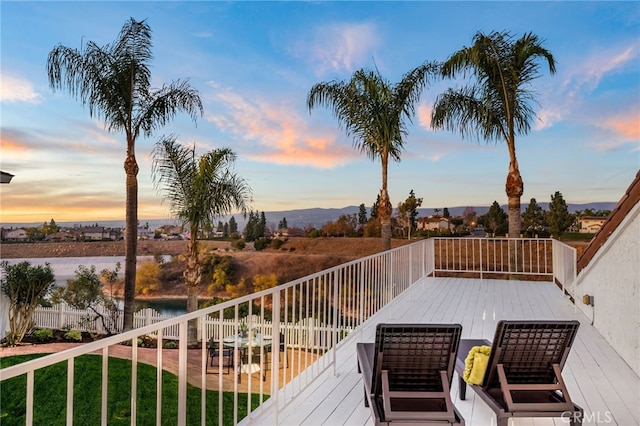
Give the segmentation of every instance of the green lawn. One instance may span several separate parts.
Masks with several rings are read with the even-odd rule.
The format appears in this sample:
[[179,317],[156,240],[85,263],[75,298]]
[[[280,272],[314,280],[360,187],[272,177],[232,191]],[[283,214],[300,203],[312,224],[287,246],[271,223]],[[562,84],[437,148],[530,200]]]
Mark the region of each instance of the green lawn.
[[[34,425],[64,425],[66,418],[66,395],[67,363],[63,362],[36,371],[34,388]],[[86,355],[76,358],[74,365],[74,425],[91,425],[100,424],[101,369],[102,357],[97,355]],[[130,401],[131,393],[131,360],[109,357],[108,405],[107,421],[109,425],[130,425],[131,407]],[[26,376],[22,376],[1,382],[0,395],[0,423],[4,426],[25,424],[26,390]],[[156,367],[140,363],[138,369],[137,425],[155,425],[156,417]],[[178,379],[176,375],[163,371],[162,425],[177,425],[177,409]],[[187,424],[200,424],[201,389],[188,384],[187,395]],[[218,391],[207,391],[207,424],[217,424],[218,414]],[[223,411],[224,425],[233,424],[233,393],[223,392]],[[4,368],[39,357],[45,354],[0,357],[0,368]],[[246,416],[247,394],[238,394],[238,421]],[[258,406],[258,395],[253,395],[252,404],[254,408]]]

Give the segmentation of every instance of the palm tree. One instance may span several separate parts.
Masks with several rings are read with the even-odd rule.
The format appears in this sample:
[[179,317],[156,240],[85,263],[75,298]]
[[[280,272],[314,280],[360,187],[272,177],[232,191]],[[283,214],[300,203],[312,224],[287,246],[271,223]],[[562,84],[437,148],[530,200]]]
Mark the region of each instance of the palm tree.
[[126,136],[126,158],[124,162],[126,177],[126,210],[125,235],[126,239],[124,309],[124,330],[132,329],[135,298],[137,235],[138,188],[137,175],[139,170],[135,155],[135,141],[141,134],[148,137],[158,128],[164,125],[180,111],[188,113],[195,121],[198,115],[203,116],[203,107],[198,92],[189,85],[188,81],[177,81],[157,89],[151,89],[151,74],[149,65],[151,58],[151,30],[145,21],[136,21],[132,17],[124,25],[118,37],[112,45],[99,46],[90,40],[79,50],[59,45],[49,53],[47,64],[49,82],[52,89],[66,90],[88,108],[91,117],[98,117],[104,120],[106,129],[113,132],[124,132]]
[[309,92],[307,101],[310,112],[315,106],[324,106],[332,109],[333,114],[348,136],[353,138],[354,147],[374,160],[379,158],[382,166],[382,184],[378,209],[381,225],[382,249],[387,250],[391,248],[391,217],[393,208],[389,197],[387,182],[389,158],[399,161],[407,131],[406,120],[411,121],[422,90],[427,83],[430,76],[436,73],[437,68],[436,64],[426,63],[406,74],[399,83],[392,85],[377,72],[363,69],[356,71],[349,81],[332,81],[315,84]]
[[504,140],[508,148],[510,160],[505,189],[508,199],[509,237],[519,237],[521,228],[520,199],[523,193],[523,183],[516,156],[515,143],[515,134],[525,134],[530,130],[531,122],[535,115],[531,104],[534,100],[534,94],[530,88],[532,81],[539,76],[537,59],[546,59],[551,74],[555,74],[555,61],[551,53],[542,46],[542,42],[536,35],[529,33],[516,40],[507,32],[493,32],[487,35],[479,32],[473,37],[473,45],[455,52],[442,66],[441,72],[444,77],[454,78],[460,74],[465,77],[468,73],[475,77],[475,81],[469,85],[456,90],[450,89],[437,97],[433,110],[431,125],[434,129],[446,129],[460,132],[463,137],[470,134],[488,141]]
[[[236,155],[229,148],[215,149],[197,158],[195,154],[195,147],[186,147],[177,143],[173,137],[161,139],[154,147],[152,173],[156,188],[163,190],[165,197],[170,203],[171,212],[189,231],[189,239],[186,258],[187,264],[183,274],[187,290],[187,312],[198,310],[197,296],[202,277],[202,268],[199,257],[198,238],[202,231],[212,226],[217,218],[230,213],[235,209],[245,213],[251,200],[251,189],[245,180],[231,170]],[[189,342],[195,341],[195,327],[189,326]]]

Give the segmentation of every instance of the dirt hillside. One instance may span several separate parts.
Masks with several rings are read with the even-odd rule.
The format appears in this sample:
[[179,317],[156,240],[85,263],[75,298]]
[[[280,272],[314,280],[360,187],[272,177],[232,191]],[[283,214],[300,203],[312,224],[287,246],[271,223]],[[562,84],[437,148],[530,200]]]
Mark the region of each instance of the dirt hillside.
[[[73,242],[55,243],[51,242],[33,243],[1,243],[0,248],[0,259],[28,258],[63,257],[116,256],[125,256],[125,245],[123,240],[113,242]],[[351,259],[366,256],[380,251],[381,243],[379,238],[289,238],[278,250],[268,249],[261,252],[245,251],[244,253],[260,254],[267,253],[289,253],[299,255],[327,255],[343,257]],[[177,255],[186,252],[187,242],[183,240],[179,241],[144,240],[138,242],[138,255]],[[230,246],[229,242],[221,241],[202,241],[201,245],[213,250],[227,250]],[[394,240],[392,244],[395,248],[408,242],[407,240]],[[229,250],[229,254],[234,253]]]

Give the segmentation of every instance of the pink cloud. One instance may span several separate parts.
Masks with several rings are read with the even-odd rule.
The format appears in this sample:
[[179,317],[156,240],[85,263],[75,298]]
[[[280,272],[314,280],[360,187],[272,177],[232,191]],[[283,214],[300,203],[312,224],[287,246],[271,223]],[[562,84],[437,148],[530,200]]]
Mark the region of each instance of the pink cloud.
[[286,104],[272,104],[263,100],[246,98],[227,89],[218,88],[211,101],[222,106],[221,112],[208,115],[206,119],[220,128],[246,141],[257,142],[258,146],[246,145],[240,154],[254,161],[291,165],[309,166],[326,169],[347,163],[359,155],[350,147],[335,141],[338,136],[337,130],[330,131],[329,137],[326,130],[319,134],[319,130],[311,128],[295,109]]
[[607,118],[602,122],[601,127],[614,132],[622,138],[626,139],[640,141],[640,114],[637,112],[628,112],[628,113]]

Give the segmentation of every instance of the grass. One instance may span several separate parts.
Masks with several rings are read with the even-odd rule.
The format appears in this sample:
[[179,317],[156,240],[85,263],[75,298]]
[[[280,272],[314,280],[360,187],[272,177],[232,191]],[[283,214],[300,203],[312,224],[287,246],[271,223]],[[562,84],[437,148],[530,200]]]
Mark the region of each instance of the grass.
[[[41,425],[64,425],[66,420],[66,395],[67,363],[63,362],[35,371],[33,424]],[[74,424],[81,425],[100,424],[101,414],[100,410],[102,357],[97,355],[85,355],[76,358],[74,365]],[[107,424],[112,425],[131,425],[131,360],[109,357],[108,385]],[[26,375],[1,382],[0,403],[0,423],[4,426],[25,424],[26,393]],[[138,367],[137,392],[137,425],[155,425],[156,417],[156,367],[140,363]],[[163,374],[162,409],[162,425],[177,425],[178,377],[164,370]],[[200,388],[187,384],[187,424],[200,424],[201,392]],[[207,424],[218,424],[218,391],[207,390],[206,394]],[[233,393],[223,391],[223,424],[233,424]],[[45,354],[33,354],[0,358],[0,368],[4,368],[39,357]],[[238,421],[247,416],[247,394],[238,394]],[[259,395],[252,395],[252,406],[254,410],[259,404]]]

